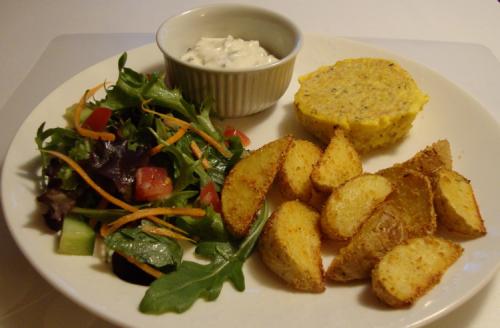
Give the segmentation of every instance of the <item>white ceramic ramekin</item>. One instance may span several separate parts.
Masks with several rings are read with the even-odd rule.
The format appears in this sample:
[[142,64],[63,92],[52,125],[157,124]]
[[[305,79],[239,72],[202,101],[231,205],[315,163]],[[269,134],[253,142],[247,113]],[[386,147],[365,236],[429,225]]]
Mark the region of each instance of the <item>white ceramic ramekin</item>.
[[[291,79],[296,56],[300,49],[302,41],[301,33],[295,24],[284,16],[261,8],[235,4],[216,4],[193,9],[168,19],[159,27],[156,37],[157,43],[165,58],[167,82],[172,86],[180,87],[186,98],[199,104],[207,97],[212,97],[215,101],[216,111],[219,117],[238,117],[253,114],[274,105],[287,89]],[[265,49],[279,59],[276,63],[245,69],[215,69],[198,66],[182,61],[180,57],[202,37],[225,37],[229,35],[247,40],[258,40]]]

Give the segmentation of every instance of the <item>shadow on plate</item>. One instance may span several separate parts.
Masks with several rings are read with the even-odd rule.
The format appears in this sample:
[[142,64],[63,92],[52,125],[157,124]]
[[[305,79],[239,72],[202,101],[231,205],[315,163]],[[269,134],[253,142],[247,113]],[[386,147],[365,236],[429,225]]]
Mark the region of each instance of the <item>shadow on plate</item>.
[[275,274],[268,269],[262,261],[257,249],[250,258],[245,262],[244,267],[247,273],[245,276],[247,277],[251,277],[257,281],[260,286],[261,284],[265,288],[269,288],[285,292],[289,292],[291,294],[302,293],[289,287]]
[[291,102],[284,105],[282,109],[285,113],[282,120],[278,125],[278,130],[280,135],[285,135],[290,134],[296,138],[300,139],[304,139],[312,141],[318,144],[321,144],[321,142],[313,136],[306,131],[302,126],[297,119],[295,115],[295,106],[293,102]]
[[[40,178],[37,173],[41,167],[41,160],[39,156],[33,158],[19,167],[19,171],[15,174],[27,181],[29,181],[32,185],[29,190],[32,194],[37,196],[41,194],[42,190],[39,182]],[[36,200],[36,197],[33,197],[32,201],[35,202],[35,206],[34,210],[30,213],[28,222],[23,226],[30,228],[40,231],[41,234],[55,234],[55,232],[46,226],[43,217],[45,210],[41,204]],[[54,246],[54,250],[56,249],[57,245],[55,242]]]
[[390,308],[392,307],[387,306],[383,303],[377,298],[372,290],[371,281],[367,280],[368,281],[363,281],[364,286],[361,290],[357,297],[358,302],[362,305],[366,307],[374,309],[380,311],[396,311],[399,309]]

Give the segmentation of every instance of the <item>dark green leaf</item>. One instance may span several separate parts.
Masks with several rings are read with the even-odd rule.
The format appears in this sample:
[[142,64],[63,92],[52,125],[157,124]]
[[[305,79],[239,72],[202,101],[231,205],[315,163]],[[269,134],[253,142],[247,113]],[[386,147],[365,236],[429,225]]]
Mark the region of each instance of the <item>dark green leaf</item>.
[[[183,251],[179,244],[175,240],[165,237],[146,233],[139,227],[133,228],[124,228],[106,237],[104,241],[107,247],[122,254],[132,257],[141,262],[147,263],[160,269],[169,265],[178,265],[181,260]],[[146,224],[144,221],[142,224]]]
[[191,200],[199,194],[199,192],[194,190],[186,190],[182,191],[175,191],[171,193],[168,197],[157,200],[150,203],[151,207],[187,207]]
[[206,216],[202,218],[182,217],[177,218],[175,222],[177,226],[190,234],[198,237],[202,240],[215,241],[228,241],[228,236],[226,231],[221,217],[219,213],[215,212],[211,207],[206,207]]
[[188,309],[199,297],[208,300],[214,300],[220,293],[224,282],[228,280],[232,282],[234,287],[240,291],[244,290],[244,282],[242,270],[242,265],[253,249],[268,217],[267,203],[265,204],[254,223],[250,232],[237,249],[233,248],[230,243],[212,242],[200,243],[196,249],[197,253],[211,259],[210,263],[205,265],[188,261],[183,261],[176,272],[162,276],[151,284],[140,304],[140,311],[145,313],[158,314],[166,312],[182,312]]
[[125,51],[120,57],[118,63],[118,70],[121,71],[125,65],[127,60],[127,54]]
[[108,222],[116,219],[122,216],[129,214],[130,212],[125,210],[119,209],[99,209],[91,208],[73,207],[70,213],[78,214],[90,219],[91,218],[100,221],[104,222]]

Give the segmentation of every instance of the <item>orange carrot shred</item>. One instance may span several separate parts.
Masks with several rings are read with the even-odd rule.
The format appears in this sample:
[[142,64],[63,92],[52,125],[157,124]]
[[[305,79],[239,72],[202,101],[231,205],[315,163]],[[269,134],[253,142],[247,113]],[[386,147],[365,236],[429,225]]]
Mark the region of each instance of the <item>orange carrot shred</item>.
[[203,158],[203,153],[196,142],[194,140],[190,142],[190,147],[193,152],[193,153],[197,158],[202,160],[202,165],[205,169],[209,169],[211,166],[207,159],[205,158]]
[[176,125],[180,127],[186,126],[205,140],[209,144],[213,147],[225,157],[230,158],[232,157],[232,153],[228,150],[224,144],[219,142],[209,135],[203,131],[198,129],[191,124],[187,122],[169,115],[163,114],[143,107],[143,110],[149,113],[162,117],[167,125]]
[[147,273],[156,278],[162,277],[163,273],[162,272],[145,263],[140,262],[135,259],[131,257],[118,252],[116,253],[120,254],[123,257],[129,262],[142,270]]
[[[162,236],[170,237],[174,237],[171,230],[159,227],[149,226],[142,226],[142,230],[145,232]],[[195,241],[189,238],[185,237],[184,241],[185,240],[193,242],[195,242]]]
[[94,87],[89,90],[87,90],[81,98],[75,109],[73,120],[75,128],[80,135],[93,139],[99,140],[99,139],[107,141],[114,141],[116,136],[112,133],[106,132],[98,132],[88,129],[82,127],[80,122],[81,110],[85,107],[86,101],[96,93],[100,89],[105,86],[105,83],[102,83]]
[[170,216],[181,215],[199,217],[205,216],[205,212],[203,209],[195,208],[149,208],[139,210],[121,217],[118,219],[110,223],[102,226],[101,233],[106,236],[113,232],[117,230],[122,226],[129,223],[146,217],[158,215],[166,215]]
[[231,158],[232,157],[232,153],[227,149],[225,145],[219,142],[201,130],[198,129],[191,126],[192,130],[201,137],[209,144],[214,147],[217,151],[227,158]]
[[[63,154],[56,151],[46,150],[44,151],[59,159],[63,161],[79,174],[82,179],[100,195],[105,199],[111,203],[123,209],[127,210],[131,212],[135,212],[139,211],[139,209],[113,196],[107,192],[95,183],[88,175],[77,163],[67,156]],[[177,231],[184,234],[188,234],[185,231],[175,226],[156,217],[151,216],[147,218],[156,223]],[[186,237],[178,235],[180,237],[184,238]]]
[[[187,127],[183,126],[185,127],[180,127],[178,131],[173,135],[166,140],[165,143],[171,145],[169,144],[173,144],[183,137],[187,130]],[[166,145],[162,143],[161,143],[153,147],[149,152],[151,156],[155,155],[161,151],[161,149]]]
[[80,166],[74,161],[69,157],[63,154],[56,151],[44,150],[49,154],[62,160],[78,173],[83,180],[96,191],[100,195],[111,203],[119,207],[129,211],[134,212],[138,210],[138,209],[132,206],[113,196],[96,184]]

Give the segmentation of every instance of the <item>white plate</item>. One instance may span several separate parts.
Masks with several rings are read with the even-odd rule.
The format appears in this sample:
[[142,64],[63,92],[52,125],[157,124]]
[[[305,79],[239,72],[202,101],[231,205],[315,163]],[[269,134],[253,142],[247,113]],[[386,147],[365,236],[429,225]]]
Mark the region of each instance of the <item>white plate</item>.
[[[56,288],[76,302],[104,318],[122,326],[166,327],[170,324],[182,326],[225,327],[236,325],[243,327],[272,326],[302,327],[306,324],[313,326],[366,327],[415,327],[431,321],[450,311],[468,299],[490,280],[500,264],[498,248],[500,221],[496,220],[500,207],[497,197],[499,182],[497,170],[500,165],[500,129],[494,119],[469,95],[436,73],[409,60],[363,44],[343,39],[307,36],[296,65],[294,79],[287,92],[274,108],[248,118],[227,122],[244,130],[252,140],[251,148],[255,148],[279,136],[289,133],[304,137],[306,136],[294,119],[292,100],[297,87],[297,77],[324,64],[330,64],[341,58],[365,56],[391,58],[396,60],[412,74],[421,88],[430,95],[430,102],[417,118],[409,136],[401,144],[365,159],[364,166],[367,171],[372,171],[406,159],[418,150],[441,138],[446,138],[451,142],[455,169],[472,180],[488,231],[488,236],[462,243],[465,249],[463,256],[446,274],[441,283],[409,309],[389,310],[375,299],[366,283],[343,286],[329,285],[325,293],[316,295],[294,292],[284,286],[262,266],[257,256],[253,256],[245,265],[246,290],[242,293],[236,292],[229,283],[225,284],[221,294],[215,302],[197,301],[191,309],[182,315],[170,314],[155,316],[141,314],[137,309],[145,288],[124,283],[110,273],[108,266],[99,257],[74,257],[55,254],[56,238],[45,227],[35,200],[37,192],[35,178],[38,154],[33,139],[39,123],[46,121],[48,127],[63,126],[63,110],[80,97],[86,88],[104,80],[113,81],[117,76],[117,57],[110,58],[83,71],[59,87],[37,106],[23,124],[14,139],[5,160],[2,175],[2,197],[6,221],[17,244],[34,267]],[[161,52],[153,44],[129,51],[127,65],[139,71],[161,70],[163,63]],[[325,250],[325,265],[329,265],[329,251]]]

